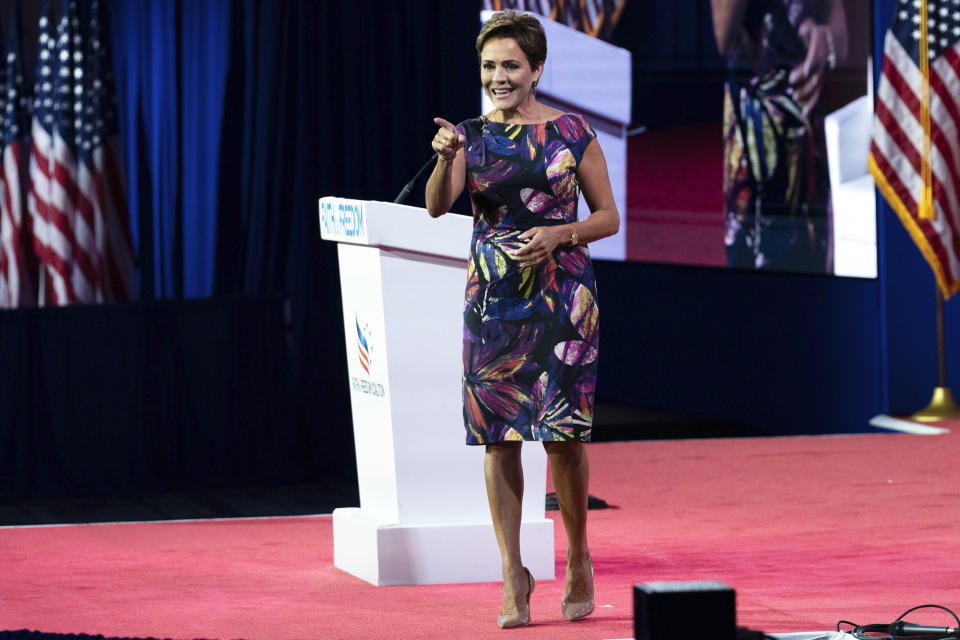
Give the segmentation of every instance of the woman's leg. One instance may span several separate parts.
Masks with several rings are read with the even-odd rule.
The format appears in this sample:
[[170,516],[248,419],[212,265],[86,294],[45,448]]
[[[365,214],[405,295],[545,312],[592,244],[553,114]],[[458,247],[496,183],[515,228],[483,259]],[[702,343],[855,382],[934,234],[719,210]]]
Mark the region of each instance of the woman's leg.
[[586,533],[588,494],[589,464],[585,446],[580,442],[543,442],[550,461],[552,476],[562,518],[568,539],[566,579],[564,601],[574,603],[583,603],[593,600],[594,595],[590,556]]
[[519,539],[522,510],[523,480],[520,442],[505,442],[486,445],[484,468],[488,500],[501,556],[504,587],[502,614],[507,616],[527,610],[528,580],[521,560]]

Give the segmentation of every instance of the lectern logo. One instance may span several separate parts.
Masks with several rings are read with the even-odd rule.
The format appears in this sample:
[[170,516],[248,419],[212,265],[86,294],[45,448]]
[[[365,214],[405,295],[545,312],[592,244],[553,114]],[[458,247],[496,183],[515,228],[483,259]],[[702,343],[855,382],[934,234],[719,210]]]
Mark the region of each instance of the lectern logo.
[[362,328],[358,316],[355,316],[355,321],[357,333],[357,344],[359,360],[361,366],[368,376],[370,375],[370,369],[371,363],[370,350],[368,338],[369,332],[369,325],[365,324]]
[[351,376],[350,380],[352,389],[357,393],[380,398],[385,398],[385,389],[384,385],[374,380],[376,351],[374,347],[374,338],[368,323],[362,321],[359,315],[355,313],[356,341],[356,356],[364,373],[361,377]]

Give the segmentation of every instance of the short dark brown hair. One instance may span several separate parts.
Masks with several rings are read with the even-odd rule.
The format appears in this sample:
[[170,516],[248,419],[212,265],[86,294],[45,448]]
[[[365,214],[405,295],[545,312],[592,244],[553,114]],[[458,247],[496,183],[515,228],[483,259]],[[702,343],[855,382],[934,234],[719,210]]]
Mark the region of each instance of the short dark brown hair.
[[535,17],[529,14],[513,10],[506,10],[495,13],[483,26],[476,39],[476,49],[479,57],[487,41],[497,38],[513,38],[526,56],[532,69],[536,69],[539,64],[545,62],[547,51],[547,44],[544,30],[539,20]]

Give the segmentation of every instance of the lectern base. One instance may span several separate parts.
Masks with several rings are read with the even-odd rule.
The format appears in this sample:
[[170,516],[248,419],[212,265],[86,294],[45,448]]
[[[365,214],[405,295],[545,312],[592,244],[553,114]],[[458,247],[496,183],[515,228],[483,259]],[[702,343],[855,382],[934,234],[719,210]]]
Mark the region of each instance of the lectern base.
[[[377,586],[394,585],[439,584],[502,581],[500,558],[492,523],[400,524],[386,522],[358,508],[340,508],[333,511],[334,563],[336,567]],[[521,550],[524,563],[538,580],[555,578],[553,520],[546,518],[542,520],[523,520],[521,531]]]

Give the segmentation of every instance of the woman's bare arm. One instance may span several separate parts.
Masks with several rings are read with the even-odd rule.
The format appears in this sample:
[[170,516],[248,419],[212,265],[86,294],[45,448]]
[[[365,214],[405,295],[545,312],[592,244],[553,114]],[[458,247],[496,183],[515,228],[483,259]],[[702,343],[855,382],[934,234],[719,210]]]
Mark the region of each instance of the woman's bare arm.
[[744,15],[748,0],[711,0],[714,31],[720,55],[726,56],[730,48],[735,44],[740,32]]
[[451,123],[441,118],[434,118],[435,123],[440,127],[432,142],[432,147],[438,154],[437,162],[427,183],[425,197],[427,210],[431,217],[439,217],[447,212],[463,191],[465,180],[465,161],[463,151],[464,138]]

